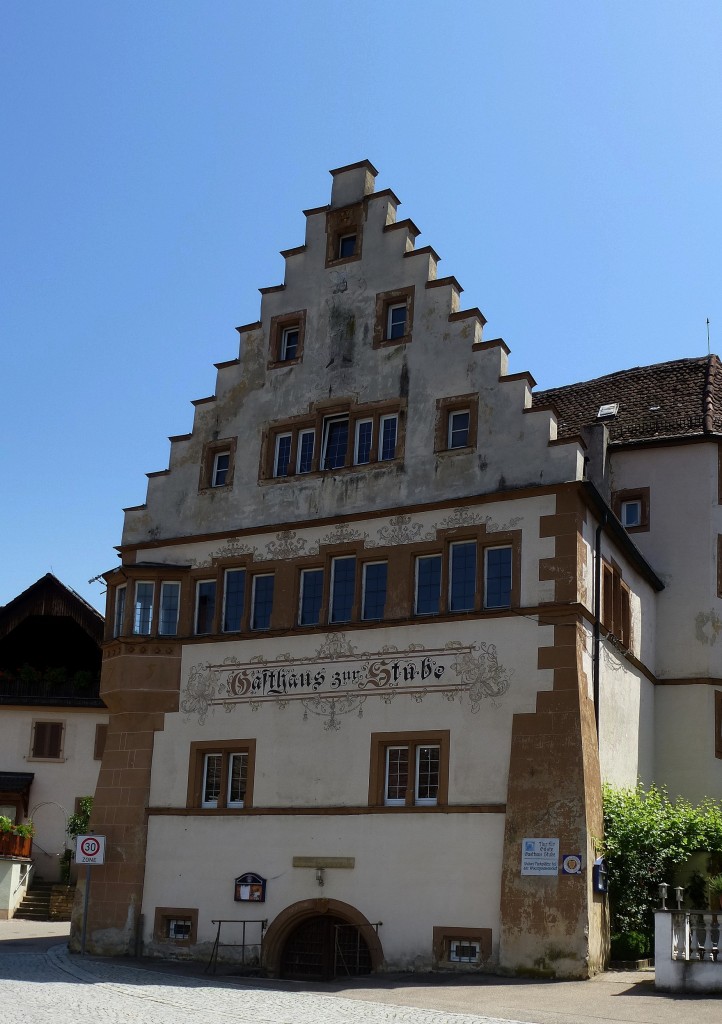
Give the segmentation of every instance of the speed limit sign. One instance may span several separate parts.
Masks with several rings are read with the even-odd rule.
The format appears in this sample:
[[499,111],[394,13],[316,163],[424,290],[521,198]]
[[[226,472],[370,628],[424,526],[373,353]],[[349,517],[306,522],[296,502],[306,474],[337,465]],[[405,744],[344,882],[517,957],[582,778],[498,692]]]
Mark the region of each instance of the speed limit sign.
[[79,864],[94,865],[102,865],[104,861],[105,847],[106,837],[97,835],[81,835],[77,837],[76,852],[76,861]]

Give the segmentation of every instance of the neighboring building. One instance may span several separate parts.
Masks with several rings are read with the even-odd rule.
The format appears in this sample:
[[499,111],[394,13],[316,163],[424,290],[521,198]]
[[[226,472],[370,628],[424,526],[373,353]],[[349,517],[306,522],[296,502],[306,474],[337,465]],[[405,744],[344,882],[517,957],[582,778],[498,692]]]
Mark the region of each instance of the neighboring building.
[[[335,170],[330,206],[308,210],[305,245],[285,251],[285,284],[262,289],[261,320],[242,327],[239,358],[218,364],[216,395],[196,401],[192,433],[171,438],[170,468],[150,475],[146,504],[126,510],[120,567],[108,573],[108,611],[101,692],[112,713],[91,825],[108,839],[107,863],[94,869],[88,947],[100,953],[125,953],[141,944],[150,954],[208,955],[219,918],[247,921],[246,943],[257,942],[264,919],[263,966],[274,975],[309,976],[443,965],[584,977],[604,967],[608,953],[607,899],[592,883],[602,829],[601,774],[622,784],[658,779],[688,792],[722,795],[719,713],[714,734],[708,710],[722,699],[717,641],[722,607],[713,564],[720,533],[716,421],[674,431],[680,397],[654,393],[660,425],[645,435],[626,411],[628,374],[534,398],[530,373],[508,373],[506,343],[482,340],[483,315],[461,306],[457,279],[437,276],[438,257],[431,247],[415,248],[416,225],[396,218],[397,199],[390,190],[374,192],[375,169],[365,162]],[[685,361],[684,402],[702,404],[712,361]],[[640,378],[662,384],[663,368],[650,368]],[[219,941],[242,941],[229,925]],[[598,406],[619,401],[616,417]]]
[[49,572],[0,610],[0,813],[19,823],[31,817],[36,829],[32,850],[35,877],[52,883],[60,878],[60,862],[67,843],[66,825],[78,798],[95,792],[109,714],[99,694],[103,616]]

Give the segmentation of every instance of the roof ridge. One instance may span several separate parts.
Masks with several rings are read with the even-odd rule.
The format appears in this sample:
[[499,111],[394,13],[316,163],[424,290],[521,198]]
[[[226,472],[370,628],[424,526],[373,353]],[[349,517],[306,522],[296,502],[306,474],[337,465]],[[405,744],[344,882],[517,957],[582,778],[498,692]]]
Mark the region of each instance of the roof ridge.
[[582,381],[576,381],[568,384],[544,389],[535,393],[535,397],[551,392],[581,387],[585,385],[592,385],[607,381],[639,371],[640,372],[659,369],[667,367],[672,367],[683,364],[703,364],[712,358],[720,362],[716,355],[706,355],[701,357],[687,357],[676,360],[670,360],[658,363],[634,366],[597,377]]

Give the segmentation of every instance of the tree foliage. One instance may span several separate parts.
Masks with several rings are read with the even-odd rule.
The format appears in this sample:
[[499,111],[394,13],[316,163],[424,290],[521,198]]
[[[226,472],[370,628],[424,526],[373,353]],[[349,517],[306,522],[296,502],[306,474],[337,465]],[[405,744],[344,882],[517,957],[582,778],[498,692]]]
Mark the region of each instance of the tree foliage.
[[659,906],[659,883],[672,883],[675,870],[687,861],[692,853],[702,850],[710,853],[712,870],[722,855],[722,805],[706,798],[698,807],[680,797],[672,802],[664,788],[653,786],[646,790],[640,785],[633,789],[619,789],[604,785],[604,853],[608,863],[611,928],[614,933],[639,931],[651,938],[653,931],[654,910]]
[[71,839],[74,839],[88,831],[89,823],[93,802],[93,796],[86,796],[78,798],[78,811],[68,817],[66,832]]

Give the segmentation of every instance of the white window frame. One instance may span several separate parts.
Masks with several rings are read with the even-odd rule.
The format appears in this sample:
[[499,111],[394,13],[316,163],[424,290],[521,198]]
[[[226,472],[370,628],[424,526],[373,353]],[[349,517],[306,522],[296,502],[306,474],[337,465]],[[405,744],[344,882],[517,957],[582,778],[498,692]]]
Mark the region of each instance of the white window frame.
[[[474,610],[475,605],[478,592],[478,543],[474,538],[449,543],[447,609],[450,613],[457,613],[461,614],[468,613]],[[453,603],[452,599],[454,578],[453,559],[453,549],[460,546],[469,546],[473,545],[475,550],[474,590],[473,594],[472,603],[469,608],[453,608]]]
[[320,573],[322,580],[322,587],[324,580],[324,568],[317,566],[301,570],[299,592],[298,619],[298,624],[302,626],[312,626],[320,624],[323,599],[319,608],[319,618],[314,622],[304,622],[303,617],[303,602],[306,577],[310,574],[315,574]]
[[[158,623],[158,635],[169,636],[177,636],[180,607],[181,585],[179,581],[162,581],[160,588],[160,597]],[[167,588],[175,588],[178,595],[177,605],[175,613],[175,617],[174,628],[170,631],[163,629],[163,619],[164,593]]]
[[[300,328],[299,324],[292,324],[283,328],[281,336],[280,357],[280,361],[291,361],[298,358],[298,350],[300,342]],[[295,347],[295,353],[291,356],[288,355],[289,340],[292,334],[296,334]]]
[[[438,792],[440,780],[441,768],[441,748],[439,743],[418,743],[415,748],[414,785],[414,806],[436,806],[438,802]],[[437,795],[434,797],[419,797],[420,772],[420,766],[421,752],[425,749],[433,749],[437,751]]]
[[[408,322],[408,303],[404,300],[403,302],[388,304],[386,312],[386,335],[385,340],[398,340],[406,335]],[[396,326],[393,321],[393,312],[403,309],[404,313],[403,332],[399,335],[394,335],[392,332],[393,327]]]
[[244,807],[245,799],[235,800],[231,800],[231,790],[233,778],[233,765],[234,759],[238,758],[245,760],[246,776],[246,788],[248,783],[248,751],[237,751],[227,754],[227,766],[228,776],[226,798],[226,807],[231,808],[240,808]]
[[[392,461],[396,458],[396,454],[398,445],[398,415],[394,413],[392,414],[386,414],[380,417],[379,426],[378,449],[377,457],[379,462],[384,461]],[[389,421],[394,421],[395,425],[395,431],[394,452],[390,459],[383,459],[384,424]]]
[[[301,475],[312,472],[313,468],[313,459],[315,452],[315,430],[312,428],[306,428],[299,431],[297,441],[296,473]],[[306,471],[301,469],[301,463],[303,448],[303,440],[304,436],[311,436],[311,462],[309,467]]]
[[364,615],[367,580],[367,570],[370,566],[383,565],[387,565],[387,597],[388,595],[388,562],[385,558],[370,562],[364,562],[362,566],[361,599],[360,615],[362,621],[382,621],[382,619],[371,618]]
[[[415,560],[414,595],[414,615],[425,616],[438,615],[441,611],[441,605],[443,574],[443,556],[437,552],[433,552],[427,555],[418,555]],[[418,610],[419,587],[419,568],[421,562],[430,559],[436,559],[440,560],[441,575],[439,586],[439,599],[437,611],[427,612],[422,612]]]
[[[337,248],[337,259],[348,259],[352,257],[356,254],[357,232],[350,232],[339,236]],[[353,251],[349,254],[342,254],[343,243],[351,239],[353,239]]]
[[[215,452],[211,477],[211,487],[215,488],[227,485],[227,478],[230,471],[231,454],[230,450],[225,450]],[[226,458],[228,464],[224,467],[219,467],[219,460]]]
[[[291,465],[291,461],[290,457],[293,443],[293,436],[292,432],[284,432],[276,435],[275,440],[273,471],[274,478],[283,478],[287,476]],[[289,460],[286,466],[286,473],[279,473],[279,461],[281,441],[289,438],[290,445],[289,450]]]
[[[201,808],[214,809],[218,807],[218,798],[206,799],[206,788],[208,772],[208,764],[210,758],[219,758],[219,783],[222,778],[223,766],[223,753],[218,751],[209,751],[204,754],[202,783],[201,794]],[[220,785],[219,787],[219,796],[220,794]]]
[[350,435],[350,429],[351,421],[348,413],[345,413],[336,415],[325,417],[323,421],[322,432],[322,439],[321,460],[320,465],[325,471],[332,472],[339,469],[344,468],[346,460],[348,456],[348,444],[350,439],[347,433],[347,447],[344,465],[331,468],[326,466],[326,458],[330,429],[332,424],[344,422],[348,423],[348,432]]
[[[270,620],[268,626],[260,627],[255,625],[256,611],[256,599],[257,581],[263,578],[274,577],[274,573],[261,573],[253,575],[251,591],[251,606],[249,612],[249,622],[251,630],[263,632],[267,629],[271,629]],[[275,582],[274,584],[274,598],[275,596]],[[271,609],[271,619],[273,610]]]
[[[241,631],[243,627],[243,621],[245,614],[245,599],[246,577],[247,570],[241,567],[230,568],[225,570],[223,580],[223,602],[221,612],[222,616],[221,621],[221,631],[225,633],[236,633]],[[226,629],[227,604],[228,582],[229,576],[235,573],[242,573],[244,577],[243,596],[243,610],[240,621],[237,628],[230,629]]]
[[114,597],[113,630],[113,637],[118,637],[123,635],[127,598],[127,584],[116,587]]
[[[449,939],[449,954],[448,956],[449,962],[479,964],[481,955],[481,945],[479,940],[467,939]],[[473,958],[458,955],[458,947],[467,947],[474,948],[475,954]]]
[[[620,509],[622,525],[626,528],[633,528],[642,525],[642,502],[640,498],[622,501]],[[629,523],[627,516],[627,510],[633,507],[636,509],[636,520]]]
[[[511,593],[513,585],[514,569],[514,551],[512,546],[508,544],[487,546],[484,549],[484,562],[483,569],[484,575],[483,598],[483,608],[491,610],[501,610],[511,608]],[[505,605],[489,605],[488,600],[488,555],[492,550],[510,550],[510,593],[509,604]]]
[[[193,921],[189,918],[177,918],[167,918],[167,938],[172,941],[183,942],[189,942],[191,938],[193,927]],[[187,934],[177,935],[175,931],[177,925],[182,926],[185,930],[187,927]]]
[[215,618],[215,606],[218,597],[217,590],[217,581],[213,578],[197,580],[196,585],[194,620],[193,624],[194,628],[194,635],[203,636],[211,635],[214,630],[214,622],[211,622],[210,627],[207,631],[200,632],[198,619],[199,609],[200,587],[204,584],[213,584],[214,588],[214,620]]
[[408,744],[392,744],[385,747],[384,760],[384,806],[406,806],[406,796],[392,798],[388,796],[389,788],[389,754],[395,750],[405,750],[407,757],[407,774],[410,770],[409,759],[410,750]]
[[[448,416],[447,431],[447,449],[454,450],[464,448],[469,446],[469,441],[471,425],[471,411],[468,407],[463,409],[455,409],[449,412]],[[453,425],[455,417],[462,415],[467,416],[466,433],[466,442],[464,445],[452,444],[452,438],[454,431]]]
[[[371,454],[373,450],[373,418],[356,419],[354,435],[354,465],[365,465],[370,463],[371,459]],[[359,459],[359,448],[361,425],[371,424],[371,436],[369,446],[368,457],[363,463]]]
[[[133,614],[132,631],[134,636],[147,636],[152,635],[152,633],[155,593],[155,582],[151,580],[137,580],[135,584],[135,592],[133,610]],[[151,590],[150,592],[151,596],[149,609],[150,615],[147,632],[141,632],[137,625],[138,588],[141,586],[150,586]]]
[[[353,608],[355,596],[355,590],[357,581],[358,561],[355,555],[343,555],[335,557],[331,561],[331,567],[329,597],[328,619],[330,624],[344,623],[353,621]],[[352,596],[352,600],[348,618],[335,618],[335,611],[336,567],[339,562],[354,562],[354,596]]]

